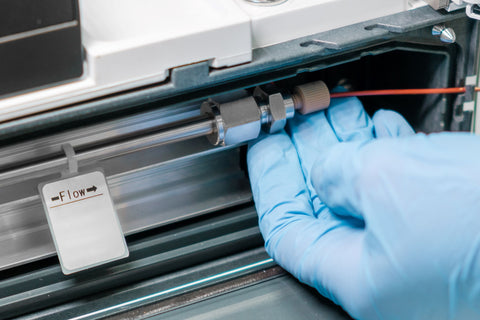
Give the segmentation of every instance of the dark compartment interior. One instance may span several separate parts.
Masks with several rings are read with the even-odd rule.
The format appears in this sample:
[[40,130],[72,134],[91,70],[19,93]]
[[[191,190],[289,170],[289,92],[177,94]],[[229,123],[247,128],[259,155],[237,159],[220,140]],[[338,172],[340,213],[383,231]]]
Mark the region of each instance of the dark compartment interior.
[[[362,54],[360,59],[342,64],[326,69],[309,73],[303,73],[292,79],[286,79],[277,83],[281,86],[290,87],[298,83],[319,80],[325,81],[331,90],[339,85],[343,86],[349,91],[385,89],[438,88],[455,86],[453,67],[455,59],[452,59],[453,52],[437,48],[399,47],[393,50],[389,48],[382,53],[375,52]],[[368,112],[372,114],[379,109],[390,109],[401,113],[414,128],[418,132],[424,132],[428,133],[449,130],[452,120],[453,105],[456,95],[436,94],[438,95],[381,96],[360,98]]]

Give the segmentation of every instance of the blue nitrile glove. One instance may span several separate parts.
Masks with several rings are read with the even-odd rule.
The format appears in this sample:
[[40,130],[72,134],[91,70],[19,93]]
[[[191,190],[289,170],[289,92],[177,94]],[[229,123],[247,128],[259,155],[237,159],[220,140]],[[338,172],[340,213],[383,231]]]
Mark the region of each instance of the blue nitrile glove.
[[416,134],[400,115],[390,111],[378,111],[371,120],[357,99],[336,99],[328,111],[308,116],[298,116],[290,122],[290,136],[284,132],[260,138],[250,146],[248,154],[248,167],[261,230],[268,253],[282,266],[303,282],[314,287],[322,294],[342,306],[354,319],[480,319],[480,138],[472,135],[447,133],[427,135]]

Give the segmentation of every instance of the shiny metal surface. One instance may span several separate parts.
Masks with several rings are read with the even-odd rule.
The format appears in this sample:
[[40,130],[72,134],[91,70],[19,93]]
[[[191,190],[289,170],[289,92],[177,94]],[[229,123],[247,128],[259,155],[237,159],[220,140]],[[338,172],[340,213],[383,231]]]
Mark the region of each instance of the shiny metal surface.
[[104,159],[132,152],[176,142],[178,142],[204,136],[213,133],[212,120],[205,120],[197,123],[181,126],[182,127],[167,130],[141,138],[133,139],[127,141],[114,144],[101,148],[95,149],[77,154],[78,162],[85,161],[87,164],[89,160],[99,158]]
[[[352,320],[345,312],[306,286],[301,284],[291,276],[287,275],[271,276],[271,278],[255,282],[250,285],[216,295],[211,295],[201,301],[177,308],[172,308],[166,312],[159,312],[153,316],[149,315],[148,320],[177,320],[181,319],[210,320],[220,320],[227,319],[232,320],[255,319],[285,319],[308,320]],[[276,271],[267,269],[262,272],[265,274],[272,274]]]
[[444,25],[436,25],[432,27],[432,35],[438,37],[442,42],[451,44],[456,42],[456,34],[453,28],[448,28]]
[[[100,160],[153,147],[194,138],[205,136],[213,132],[212,120],[205,120],[197,123],[182,126],[178,128],[170,129],[139,138],[130,139],[126,141],[117,143],[86,151],[77,153],[75,157],[79,163],[85,165]],[[30,166],[25,166],[15,170],[10,170],[0,174],[0,180],[5,180],[17,177],[28,175],[32,172],[42,172],[54,169],[58,170],[67,163],[66,157],[60,157],[53,160],[49,160],[34,164]]]
[[261,103],[259,103],[259,107],[261,114],[261,124],[264,125],[268,124],[271,120],[269,105],[267,103],[263,102]]
[[432,27],[432,35],[435,36],[440,36],[442,32],[445,28],[445,26],[443,25],[436,25]]
[[[240,151],[238,147],[214,148],[203,136],[212,132],[211,120],[202,120],[191,125],[177,127],[151,134],[152,128],[198,116],[198,104],[193,104],[162,109],[97,125],[75,129],[0,149],[0,225],[0,270],[53,255],[55,251],[37,189],[38,184],[58,178],[68,163],[61,153],[61,144],[69,142],[76,148],[79,167],[79,173],[100,168],[105,173],[123,230],[126,235],[251,201],[251,194],[247,177],[240,164]],[[52,158],[52,154],[58,158],[51,160],[44,160],[37,165],[33,161],[36,155],[39,159]],[[21,164],[20,169],[10,170],[15,163]]]
[[[287,119],[294,118],[296,107],[301,108],[295,105],[295,100],[289,92],[277,92],[272,93],[270,89],[257,86],[251,96],[225,103],[219,103],[213,99],[209,99],[203,102],[200,110],[201,114],[206,116],[212,120],[213,131],[208,137],[209,141],[215,145],[233,145],[255,139],[259,136],[261,129],[268,133],[274,133],[281,130],[286,126]],[[318,106],[314,102],[311,105],[311,111]],[[324,86],[329,96],[328,88],[324,85]],[[329,107],[327,105],[321,107]]]
[[[176,287],[164,290],[145,296],[102,309],[70,319],[73,320],[89,319],[96,316],[104,316],[111,312],[120,311],[125,308],[143,303],[147,303],[154,300],[170,294],[184,291],[187,289],[193,288],[211,283],[215,281],[226,279],[233,276],[261,268],[270,266],[275,263],[271,257],[263,260],[237,268],[183,284]],[[209,292],[212,293],[223,293],[229,289],[223,288],[217,292]],[[207,294],[199,299],[198,300],[203,300],[211,295]],[[266,273],[265,269],[259,272],[261,276],[263,272]],[[282,273],[282,271],[279,267],[277,273]],[[125,317],[125,315],[120,315],[121,319]],[[183,296],[180,300],[185,298]]]
[[285,127],[287,120],[287,109],[288,107],[281,93],[277,93],[275,94],[269,95],[268,99],[269,105],[269,110],[271,121],[266,125],[264,125],[264,130],[269,133],[273,133],[277,132],[281,130]]
[[445,28],[447,29],[443,30],[440,36],[440,39],[442,42],[451,44],[456,42],[456,36],[455,32],[453,28]]
[[225,128],[225,139],[223,142],[224,145],[232,145],[245,142],[257,138],[261,131],[261,124],[260,120],[261,116],[257,103],[253,97],[248,97],[243,99],[221,104],[219,108],[222,116],[224,128]]
[[[232,206],[251,201],[250,188],[245,174],[240,168],[239,149],[216,149],[209,150],[125,172],[109,175],[107,179],[124,233],[129,234]],[[31,196],[0,204],[0,270],[48,256],[54,255],[55,251],[39,196],[32,192]],[[10,187],[8,191],[22,195],[21,189],[27,187],[31,190],[35,190],[38,181],[34,180]],[[111,162],[104,162],[100,167],[106,168]],[[136,154],[140,159],[148,155]],[[131,163],[132,159],[123,159]]]
[[295,114],[295,107],[293,99],[291,95],[287,93],[282,93],[284,101],[286,114],[286,118],[289,119],[293,118]]
[[0,172],[4,172],[10,168],[23,164],[57,156],[63,156],[61,145],[69,142],[77,152],[94,146],[100,144],[105,144],[113,139],[117,139],[122,136],[136,135],[140,132],[147,132],[157,127],[199,116],[198,103],[192,102],[193,103],[174,105],[161,109],[92,125],[86,124],[81,127],[72,127],[68,131],[60,132],[55,132],[50,135],[39,138],[32,137],[28,141],[5,147],[0,147]]
[[210,99],[204,102],[201,107],[201,113],[214,119],[214,129],[212,134],[208,137],[210,142],[215,145],[233,145],[245,142],[257,138],[261,131],[261,111],[254,97],[249,96],[245,98],[220,104]]

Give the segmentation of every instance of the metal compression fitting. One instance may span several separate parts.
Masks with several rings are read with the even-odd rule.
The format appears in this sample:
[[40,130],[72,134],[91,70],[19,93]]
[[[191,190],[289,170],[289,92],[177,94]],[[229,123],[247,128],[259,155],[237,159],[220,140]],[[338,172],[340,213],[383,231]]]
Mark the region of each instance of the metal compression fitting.
[[220,104],[211,99],[204,102],[201,107],[201,113],[211,118],[214,126],[213,132],[208,137],[209,141],[215,145],[230,145],[248,141],[257,138],[262,130],[268,133],[273,133],[283,129],[287,120],[293,117],[296,111],[302,114],[306,114],[321,110],[328,108],[330,101],[330,94],[326,84],[322,81],[317,81],[296,86],[292,92],[282,91],[284,92],[269,93],[258,86],[254,91],[253,96],[248,97],[234,101]]

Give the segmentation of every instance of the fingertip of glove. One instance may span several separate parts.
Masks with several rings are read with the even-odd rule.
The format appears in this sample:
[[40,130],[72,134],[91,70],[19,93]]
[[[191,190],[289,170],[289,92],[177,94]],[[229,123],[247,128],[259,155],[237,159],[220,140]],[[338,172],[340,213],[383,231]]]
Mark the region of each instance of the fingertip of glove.
[[374,115],[372,119],[374,124],[375,131],[375,135],[377,138],[388,137],[396,137],[409,136],[415,134],[415,132],[413,129],[403,116],[397,112],[391,110],[379,109]]
[[356,98],[338,98],[327,111],[327,118],[339,141],[368,140],[373,138],[373,123],[369,116],[366,112],[361,102]]

